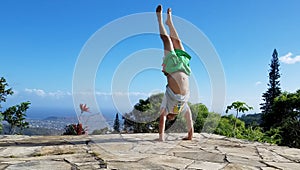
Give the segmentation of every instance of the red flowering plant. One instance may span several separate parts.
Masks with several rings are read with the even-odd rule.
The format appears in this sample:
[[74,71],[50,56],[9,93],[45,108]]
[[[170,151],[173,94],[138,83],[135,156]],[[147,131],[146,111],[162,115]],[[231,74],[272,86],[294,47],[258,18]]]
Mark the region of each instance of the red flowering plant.
[[77,124],[71,124],[66,126],[65,129],[65,133],[64,131],[63,135],[80,135],[87,134],[87,125],[84,129],[82,125],[82,124],[80,120],[81,120],[84,112],[90,113],[89,106],[88,108],[86,104],[80,104],[80,108],[81,112],[79,118],[79,123]]

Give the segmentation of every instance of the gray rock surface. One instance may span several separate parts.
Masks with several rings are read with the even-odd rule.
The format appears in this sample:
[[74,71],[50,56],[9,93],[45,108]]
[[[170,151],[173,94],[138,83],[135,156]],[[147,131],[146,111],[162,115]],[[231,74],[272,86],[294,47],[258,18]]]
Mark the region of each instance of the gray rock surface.
[[158,134],[118,134],[86,136],[0,136],[0,169],[13,170],[29,169],[46,170],[69,169],[73,170],[82,169],[180,169],[202,169],[213,170],[217,169],[232,170],[243,169],[256,170],[268,170],[283,169],[300,170],[300,149],[284,147],[261,143],[235,139],[217,135],[201,133],[195,135],[192,141],[185,141],[181,140],[185,134],[177,133],[167,134],[167,138],[165,142],[158,142]]

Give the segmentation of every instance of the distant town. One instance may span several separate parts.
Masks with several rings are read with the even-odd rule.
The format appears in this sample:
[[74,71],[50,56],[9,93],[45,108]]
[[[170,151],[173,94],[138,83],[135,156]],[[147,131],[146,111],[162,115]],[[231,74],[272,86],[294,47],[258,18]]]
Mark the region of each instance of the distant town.
[[49,117],[45,119],[40,120],[38,119],[28,119],[27,122],[29,123],[29,127],[32,128],[43,128],[57,130],[64,130],[65,126],[71,124],[77,124],[78,122],[78,121],[77,117],[56,117],[52,116],[54,117]]
[[[22,134],[27,135],[62,135],[65,131],[66,126],[72,124],[76,124],[79,122],[78,121],[77,117],[61,117],[51,116],[44,119],[26,119],[26,120],[29,124],[29,128],[24,129],[22,133]],[[8,130],[8,124],[6,123],[4,123],[3,134],[7,134]],[[108,120],[107,122],[111,128],[113,125],[113,120]]]

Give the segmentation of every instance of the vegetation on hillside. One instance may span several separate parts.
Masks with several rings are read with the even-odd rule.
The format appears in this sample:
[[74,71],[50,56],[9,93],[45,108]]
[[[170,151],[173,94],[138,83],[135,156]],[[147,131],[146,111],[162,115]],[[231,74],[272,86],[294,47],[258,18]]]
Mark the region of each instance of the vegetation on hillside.
[[245,122],[245,126],[248,127],[256,127],[260,126],[261,122],[262,122],[261,119],[261,113],[256,113],[252,114],[243,114],[239,119]]
[[[266,142],[274,144],[280,144],[281,140],[280,131],[277,129],[272,129],[269,131],[263,133],[262,128],[250,126],[246,127],[244,122],[238,118],[233,115],[228,115],[222,116],[219,113],[209,112],[207,107],[203,104],[199,103],[197,104],[189,104],[192,112],[194,123],[194,130],[196,133],[205,132],[218,134],[230,137],[234,137],[253,141]],[[163,94],[159,94],[151,96],[145,100],[139,100],[141,101],[135,105],[144,112],[141,112],[133,111],[124,115],[123,117],[124,121],[124,127],[123,132],[142,133],[149,133],[158,132],[159,113],[159,107],[154,107],[159,105],[162,99]],[[167,120],[166,124],[170,132],[187,132],[185,120],[182,115],[178,115],[175,121],[171,121]],[[151,115],[155,115],[158,117],[152,121],[146,122],[141,122],[135,121],[136,117],[142,114],[146,117],[151,117]],[[245,102],[243,106],[246,106]],[[136,118],[139,120],[141,118]],[[251,108],[250,106],[247,107]]]

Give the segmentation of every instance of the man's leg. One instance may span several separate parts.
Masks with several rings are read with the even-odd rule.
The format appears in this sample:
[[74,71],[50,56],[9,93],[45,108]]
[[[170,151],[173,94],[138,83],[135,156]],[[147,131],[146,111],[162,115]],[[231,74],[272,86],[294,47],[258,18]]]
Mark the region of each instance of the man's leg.
[[184,48],[179,37],[177,32],[173,24],[172,17],[172,13],[171,8],[168,8],[167,13],[167,17],[166,24],[168,25],[170,33],[170,36],[173,46],[174,49],[179,49],[184,50]]
[[187,108],[188,106],[187,110],[185,114],[185,118],[187,123],[188,135],[187,137],[183,138],[183,140],[192,140],[194,130],[193,125],[193,123],[191,111],[188,105]]
[[174,50],[173,45],[171,39],[166,30],[164,26],[163,20],[162,17],[162,6],[160,5],[158,5],[156,9],[156,13],[158,21],[159,28],[160,34],[160,36],[163,42],[164,48],[164,52],[165,56],[167,56],[169,52]]
[[166,109],[164,108],[162,108],[160,112],[159,127],[159,141],[164,141],[164,137],[165,139],[164,134],[165,129],[166,115]]

